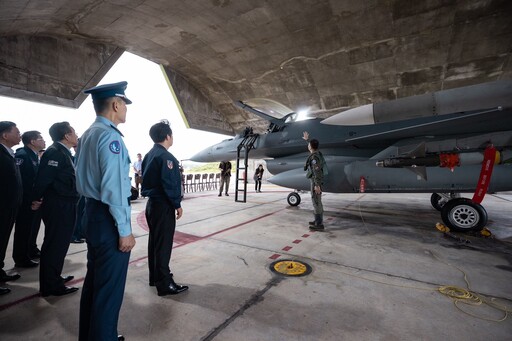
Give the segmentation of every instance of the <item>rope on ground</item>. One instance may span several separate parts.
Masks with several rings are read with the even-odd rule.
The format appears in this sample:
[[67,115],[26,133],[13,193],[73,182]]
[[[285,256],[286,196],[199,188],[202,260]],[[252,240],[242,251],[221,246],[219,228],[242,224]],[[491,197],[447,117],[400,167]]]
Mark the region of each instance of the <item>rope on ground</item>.
[[[470,285],[467,274],[463,270],[458,267],[443,260],[439,257],[431,250],[428,250],[434,258],[446,265],[456,269],[462,273],[467,289],[455,286],[445,285],[447,286],[440,286],[437,291],[446,296],[452,299],[455,307],[464,313],[473,317],[488,321],[497,322],[501,322],[506,320],[508,316],[508,313],[512,312],[507,306],[495,302],[495,298],[486,299],[482,294],[480,296],[471,291]],[[460,306],[459,302],[468,306],[480,306],[484,304],[503,313],[503,317],[499,319],[494,319],[471,313]]]

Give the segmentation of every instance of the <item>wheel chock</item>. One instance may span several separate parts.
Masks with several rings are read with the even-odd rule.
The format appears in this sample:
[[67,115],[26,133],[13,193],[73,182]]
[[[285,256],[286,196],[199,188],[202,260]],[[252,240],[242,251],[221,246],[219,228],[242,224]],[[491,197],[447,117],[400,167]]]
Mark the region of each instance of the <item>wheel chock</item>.
[[436,223],[436,228],[441,232],[446,233],[450,232],[450,229],[446,226],[440,223]]

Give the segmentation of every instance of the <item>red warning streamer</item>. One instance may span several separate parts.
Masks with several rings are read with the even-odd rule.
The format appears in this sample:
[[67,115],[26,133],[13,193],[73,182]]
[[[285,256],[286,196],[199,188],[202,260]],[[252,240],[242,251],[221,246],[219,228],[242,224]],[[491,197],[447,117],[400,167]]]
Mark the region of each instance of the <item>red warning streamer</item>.
[[484,158],[480,175],[474,195],[472,199],[473,202],[480,204],[483,200],[488,188],[490,181],[495,161],[496,157],[496,149],[494,146],[490,146],[485,149]]

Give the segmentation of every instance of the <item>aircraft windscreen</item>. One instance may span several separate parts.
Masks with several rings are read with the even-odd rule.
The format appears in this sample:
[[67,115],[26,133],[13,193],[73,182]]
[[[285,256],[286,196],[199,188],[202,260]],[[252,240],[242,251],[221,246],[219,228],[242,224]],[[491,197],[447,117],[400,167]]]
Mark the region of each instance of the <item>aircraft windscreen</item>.
[[280,119],[293,112],[291,109],[280,103],[276,101],[270,99],[262,98],[253,98],[255,99],[244,100],[244,104],[251,106],[251,107],[268,115]]

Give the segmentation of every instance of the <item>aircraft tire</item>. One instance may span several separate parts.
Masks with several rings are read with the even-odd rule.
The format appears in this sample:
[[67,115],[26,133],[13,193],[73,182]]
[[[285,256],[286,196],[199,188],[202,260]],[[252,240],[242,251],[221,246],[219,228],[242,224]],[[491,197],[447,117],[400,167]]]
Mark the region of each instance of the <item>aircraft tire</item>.
[[287,201],[290,206],[297,206],[300,204],[301,200],[301,198],[299,194],[295,192],[293,192],[289,194],[287,198]]
[[430,201],[431,201],[431,203],[432,207],[438,211],[441,211],[443,207],[446,203],[446,201],[442,200],[444,198],[437,193],[432,193]]
[[488,220],[488,216],[486,211],[482,205],[475,203],[471,200],[466,198],[457,198],[449,201],[444,205],[441,211],[441,216],[444,224],[454,231],[462,232],[477,231],[481,231],[486,225]]

